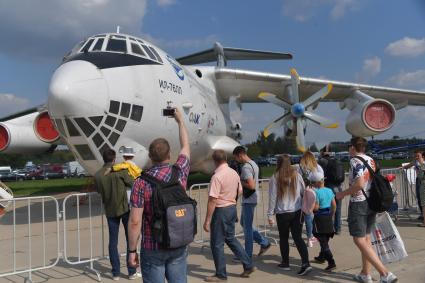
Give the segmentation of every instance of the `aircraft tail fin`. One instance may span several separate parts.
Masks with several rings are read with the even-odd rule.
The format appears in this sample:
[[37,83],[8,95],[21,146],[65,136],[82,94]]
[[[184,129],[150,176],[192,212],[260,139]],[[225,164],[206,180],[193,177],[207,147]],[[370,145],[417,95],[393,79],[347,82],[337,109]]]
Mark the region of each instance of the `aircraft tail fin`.
[[186,56],[175,59],[181,64],[184,65],[192,65],[217,61],[217,66],[222,67],[226,66],[228,60],[283,60],[292,59],[292,55],[288,53],[275,52],[255,50],[226,47],[223,47],[220,43],[216,42],[213,48],[196,53]]

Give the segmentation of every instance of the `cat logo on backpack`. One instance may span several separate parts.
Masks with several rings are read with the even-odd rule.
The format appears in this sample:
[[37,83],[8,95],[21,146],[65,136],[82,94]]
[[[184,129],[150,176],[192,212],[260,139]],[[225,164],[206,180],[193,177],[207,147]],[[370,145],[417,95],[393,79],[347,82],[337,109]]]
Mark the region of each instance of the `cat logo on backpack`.
[[176,217],[181,218],[179,217],[184,217],[186,212],[186,209],[177,209],[179,210],[175,210],[175,213]]

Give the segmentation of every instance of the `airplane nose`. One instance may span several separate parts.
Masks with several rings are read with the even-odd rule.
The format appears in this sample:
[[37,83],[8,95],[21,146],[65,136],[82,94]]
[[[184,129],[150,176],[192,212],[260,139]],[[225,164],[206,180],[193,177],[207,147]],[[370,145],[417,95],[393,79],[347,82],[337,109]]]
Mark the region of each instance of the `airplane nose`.
[[100,70],[90,62],[77,60],[68,62],[60,66],[55,72],[52,77],[49,87],[48,107],[49,113],[52,117],[77,116],[86,116],[88,113],[102,115],[108,106],[108,88]]

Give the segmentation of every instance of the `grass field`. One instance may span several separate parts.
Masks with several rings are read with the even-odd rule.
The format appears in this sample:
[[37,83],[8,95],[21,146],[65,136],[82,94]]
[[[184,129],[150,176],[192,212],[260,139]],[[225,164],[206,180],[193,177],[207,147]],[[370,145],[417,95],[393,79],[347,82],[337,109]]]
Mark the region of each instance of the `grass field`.
[[[71,178],[69,179],[36,180],[32,180],[17,182],[12,182],[6,183],[13,191],[16,197],[43,195],[50,195],[58,193],[69,192],[74,191],[78,192],[84,189],[92,180],[92,178]],[[208,183],[210,179],[210,176],[200,173],[190,174],[188,181],[188,187],[194,184],[204,183]],[[381,168],[392,168],[399,167],[403,163],[407,162],[407,160],[381,160]],[[275,166],[261,167],[261,178],[269,178],[275,171]],[[348,161],[344,165],[348,171]]]
[[39,180],[32,180],[13,182],[9,182],[5,184],[10,187],[16,197],[28,196],[43,195],[49,195],[59,193],[74,191],[79,191],[83,189],[89,182],[89,178],[71,178],[67,179],[61,179]]

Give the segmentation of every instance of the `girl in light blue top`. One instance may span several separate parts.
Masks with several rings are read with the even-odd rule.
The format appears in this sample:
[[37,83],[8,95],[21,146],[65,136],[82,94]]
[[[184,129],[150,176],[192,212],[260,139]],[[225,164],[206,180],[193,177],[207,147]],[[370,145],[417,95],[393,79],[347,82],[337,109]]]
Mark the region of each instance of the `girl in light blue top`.
[[336,209],[336,205],[335,196],[333,192],[330,188],[324,187],[324,177],[323,173],[317,171],[308,175],[312,186],[316,188],[316,202],[314,210],[313,230],[313,234],[319,241],[321,249],[319,256],[314,258],[317,262],[321,263],[328,262],[328,265],[325,269],[325,271],[330,271],[336,268],[336,265],[331,251],[329,245],[329,241],[334,235],[333,219]]

